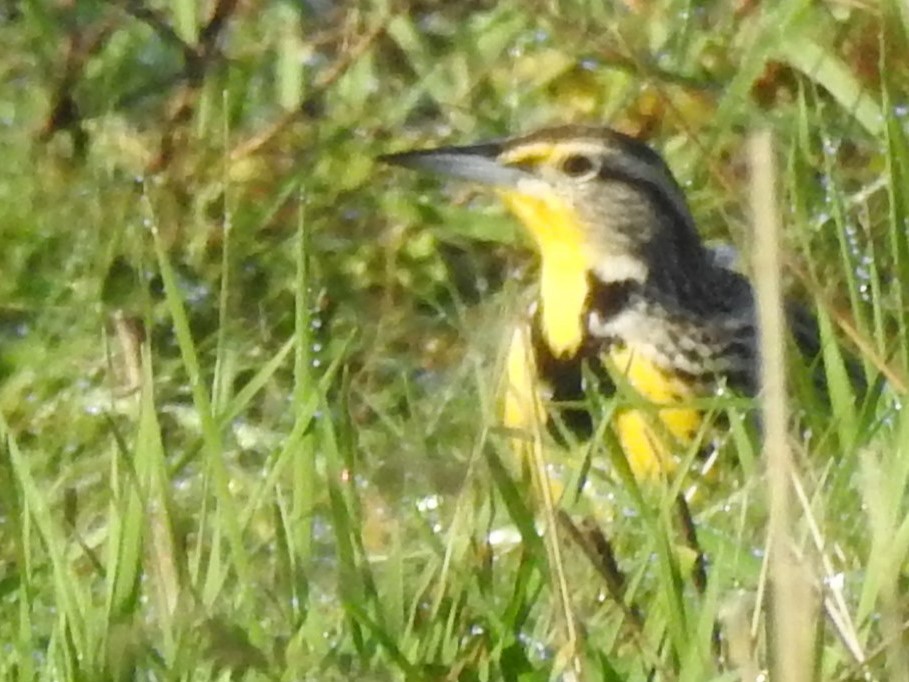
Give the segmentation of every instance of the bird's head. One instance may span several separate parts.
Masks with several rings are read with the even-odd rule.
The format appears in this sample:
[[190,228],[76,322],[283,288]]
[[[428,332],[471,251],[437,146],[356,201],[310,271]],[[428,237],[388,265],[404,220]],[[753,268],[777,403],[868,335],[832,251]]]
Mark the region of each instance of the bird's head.
[[602,281],[664,281],[669,287],[689,273],[677,271],[701,267],[704,251],[681,190],[661,156],[638,140],[605,127],[568,126],[544,129],[525,136],[467,146],[454,146],[403,152],[381,157],[384,162],[465,179],[492,187],[531,234],[541,254],[544,266],[557,259],[565,266],[591,272]]

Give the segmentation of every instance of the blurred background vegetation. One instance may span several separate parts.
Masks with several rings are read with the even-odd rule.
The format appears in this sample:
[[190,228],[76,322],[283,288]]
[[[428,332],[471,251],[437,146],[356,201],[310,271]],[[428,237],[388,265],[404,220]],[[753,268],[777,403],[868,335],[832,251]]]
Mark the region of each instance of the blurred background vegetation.
[[[562,665],[543,554],[532,543],[501,558],[487,533],[504,522],[534,524],[506,482],[488,483],[483,425],[494,424],[494,390],[504,322],[522,308],[521,293],[533,279],[533,258],[511,220],[471,189],[380,167],[376,155],[416,146],[474,141],[563,122],[605,123],[649,141],[670,160],[706,236],[748,252],[747,191],[743,139],[755,127],[775,130],[783,169],[787,277],[794,294],[814,301],[839,337],[899,393],[907,360],[906,320],[909,96],[909,15],[904,4],[872,1],[607,1],[183,0],[3,0],[0,11],[0,413],[5,436],[0,471],[0,670],[10,679],[549,679]],[[836,554],[858,648],[824,640],[818,679],[883,679],[906,662],[871,652],[887,645],[886,626],[906,620],[902,543],[872,572],[875,543],[903,528],[905,472],[898,463],[899,405],[892,393],[881,401],[874,430],[817,416],[812,447],[844,453],[836,465],[817,462],[812,479],[837,482],[823,507],[845,549]],[[739,471],[729,492],[704,504],[709,549],[730,561],[712,588],[708,609],[690,613],[692,655],[663,639],[678,613],[657,597],[648,631],[629,636],[621,610],[603,606],[602,587],[578,565],[577,598],[593,643],[584,651],[596,679],[713,679],[731,668],[711,654],[710,632],[724,594],[759,583],[762,508],[754,513]],[[886,511],[868,520],[857,443],[882,442],[869,450],[892,462]],[[651,589],[645,527],[627,531],[625,568]],[[881,594],[900,609],[880,611]]]

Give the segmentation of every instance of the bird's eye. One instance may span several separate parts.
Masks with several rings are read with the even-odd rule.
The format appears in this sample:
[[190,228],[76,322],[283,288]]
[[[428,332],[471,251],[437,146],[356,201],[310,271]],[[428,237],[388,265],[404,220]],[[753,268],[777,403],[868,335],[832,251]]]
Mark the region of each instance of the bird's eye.
[[563,173],[569,177],[576,178],[580,178],[591,174],[595,169],[595,164],[593,160],[587,156],[581,155],[570,155],[561,162],[560,168]]

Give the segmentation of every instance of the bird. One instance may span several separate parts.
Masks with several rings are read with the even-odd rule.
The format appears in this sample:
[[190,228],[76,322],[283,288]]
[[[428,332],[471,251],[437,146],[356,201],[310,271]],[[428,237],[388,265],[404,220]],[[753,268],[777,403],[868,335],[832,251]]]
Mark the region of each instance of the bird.
[[597,421],[585,397],[589,391],[628,397],[611,412],[611,427],[635,479],[650,480],[672,474],[691,447],[703,448],[706,413],[702,399],[725,392],[754,397],[759,387],[759,351],[754,290],[747,278],[724,262],[702,240],[680,184],[661,155],[644,142],[606,126],[565,125],[477,144],[411,150],[380,156],[380,162],[464,180],[490,188],[526,230],[539,257],[538,294],[526,317],[512,333],[505,371],[502,421],[511,430],[529,430],[542,413],[547,424],[589,438]]

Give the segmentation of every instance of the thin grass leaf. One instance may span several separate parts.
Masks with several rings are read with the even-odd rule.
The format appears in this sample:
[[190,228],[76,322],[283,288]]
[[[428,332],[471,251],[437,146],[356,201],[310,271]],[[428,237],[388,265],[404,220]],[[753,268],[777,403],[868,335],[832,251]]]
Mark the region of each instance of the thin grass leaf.
[[75,676],[77,669],[85,670],[91,668],[91,662],[97,650],[96,643],[90,639],[90,627],[87,621],[91,614],[88,595],[83,592],[83,584],[71,579],[70,564],[66,556],[67,543],[61,530],[54,520],[46,498],[30,471],[28,460],[20,449],[4,417],[0,414],[0,439],[9,460],[14,479],[20,490],[23,507],[28,516],[34,523],[42,544],[50,559],[52,574],[52,593],[59,610],[58,634],[62,639],[57,640],[65,665],[70,668],[70,675]]
[[881,107],[861,85],[844,62],[827,47],[819,43],[812,37],[802,34],[795,38],[784,33],[778,48],[778,55],[785,61],[822,87],[834,97],[843,109],[852,115],[870,135],[876,136],[881,133],[884,119]]

